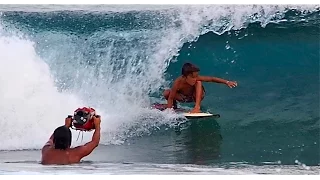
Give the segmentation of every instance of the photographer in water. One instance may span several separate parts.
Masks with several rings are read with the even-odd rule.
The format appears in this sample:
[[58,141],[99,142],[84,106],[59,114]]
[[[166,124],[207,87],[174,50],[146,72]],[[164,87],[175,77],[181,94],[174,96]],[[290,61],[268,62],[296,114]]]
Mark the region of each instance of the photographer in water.
[[[65,120],[65,125],[60,127],[56,128],[54,132],[51,136],[49,140],[42,149],[42,157],[41,164],[47,165],[50,164],[57,164],[64,165],[68,164],[79,163],[82,158],[88,155],[98,146],[100,139],[100,122],[101,124],[100,116],[95,114],[95,110],[93,108],[89,108],[83,107],[85,108],[79,108],[74,112],[74,116],[68,116]],[[84,145],[73,148],[70,148],[71,144],[72,138],[71,132],[69,128],[74,128],[77,130],[85,131],[89,131],[94,129],[94,133],[92,137],[92,140]]]

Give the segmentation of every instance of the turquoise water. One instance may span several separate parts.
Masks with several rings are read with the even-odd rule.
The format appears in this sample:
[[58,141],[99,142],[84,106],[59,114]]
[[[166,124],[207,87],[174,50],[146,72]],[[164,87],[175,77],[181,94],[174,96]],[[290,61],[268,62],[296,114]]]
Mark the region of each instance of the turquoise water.
[[[257,168],[269,164],[283,168],[295,166],[302,167],[319,167],[320,162],[319,141],[319,82],[320,16],[318,6],[220,6],[207,6],[19,6],[0,6],[0,27],[1,71],[0,91],[3,95],[0,101],[2,118],[0,124],[3,128],[0,149],[9,152],[6,162],[27,161],[23,157],[10,160],[18,149],[27,154],[32,150],[41,148],[56,127],[63,123],[63,119],[80,105],[89,105],[95,107],[103,116],[101,145],[95,156],[101,159],[88,159],[96,163],[121,163],[126,162],[177,165],[177,170],[181,164],[204,165],[217,168],[236,167],[240,164],[250,165],[250,171],[244,170],[240,172],[258,172]],[[233,90],[222,84],[205,83],[206,95],[202,105],[204,110],[221,114],[221,118],[196,121],[189,121],[169,112],[158,112],[148,108],[152,102],[163,102],[161,94],[181,72],[181,65],[186,62],[192,62],[198,66],[202,75],[215,76],[238,82],[238,87]],[[78,133],[73,131],[74,145],[79,144],[91,138],[91,133],[84,134],[83,141],[76,140]],[[32,154],[31,162],[36,162],[40,159]],[[178,127],[177,120],[183,121]],[[216,169],[209,173],[218,173]]]

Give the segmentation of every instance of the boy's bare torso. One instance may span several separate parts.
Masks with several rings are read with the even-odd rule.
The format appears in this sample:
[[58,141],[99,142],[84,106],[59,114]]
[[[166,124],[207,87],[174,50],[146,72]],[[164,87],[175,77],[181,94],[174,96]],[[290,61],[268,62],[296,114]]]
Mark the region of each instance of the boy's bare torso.
[[193,96],[195,89],[195,88],[196,87],[192,86],[186,82],[185,78],[184,78],[181,76],[177,78],[176,81],[178,82],[178,86],[177,93],[182,94],[186,96]]

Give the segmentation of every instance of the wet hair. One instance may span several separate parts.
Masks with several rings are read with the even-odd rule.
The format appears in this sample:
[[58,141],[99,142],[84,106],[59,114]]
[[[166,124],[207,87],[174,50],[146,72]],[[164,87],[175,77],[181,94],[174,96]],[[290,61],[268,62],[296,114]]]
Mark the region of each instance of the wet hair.
[[53,142],[55,146],[55,149],[60,149],[64,150],[71,146],[71,143],[72,137],[70,129],[65,126],[61,126],[57,128],[56,128],[53,135]]
[[181,74],[186,77],[194,72],[199,72],[200,70],[198,67],[190,63],[185,63],[182,68]]

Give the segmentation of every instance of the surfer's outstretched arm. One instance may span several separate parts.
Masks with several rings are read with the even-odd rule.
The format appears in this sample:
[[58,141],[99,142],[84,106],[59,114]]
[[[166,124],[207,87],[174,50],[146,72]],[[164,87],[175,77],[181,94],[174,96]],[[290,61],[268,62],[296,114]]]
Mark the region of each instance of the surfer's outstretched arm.
[[215,77],[205,76],[199,76],[198,75],[197,80],[205,82],[212,82],[225,84],[231,88],[235,87],[237,86],[237,82],[233,81],[230,81]]

